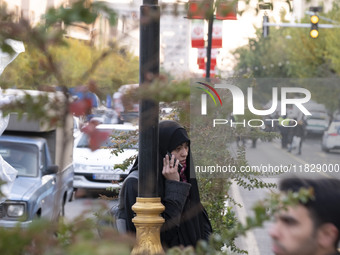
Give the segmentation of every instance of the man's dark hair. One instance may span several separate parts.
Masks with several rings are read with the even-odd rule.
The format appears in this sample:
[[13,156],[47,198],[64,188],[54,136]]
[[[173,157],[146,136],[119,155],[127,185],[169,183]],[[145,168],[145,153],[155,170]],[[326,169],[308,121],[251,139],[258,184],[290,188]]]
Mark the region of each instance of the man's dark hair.
[[[282,191],[287,191],[298,192],[302,188],[307,188],[305,189],[313,188],[315,197],[302,205],[306,206],[315,222],[316,228],[324,223],[330,223],[334,224],[340,233],[340,180],[327,178],[317,179],[291,178],[288,178],[284,179],[280,182],[279,189]],[[338,238],[339,242],[340,235],[339,233]]]

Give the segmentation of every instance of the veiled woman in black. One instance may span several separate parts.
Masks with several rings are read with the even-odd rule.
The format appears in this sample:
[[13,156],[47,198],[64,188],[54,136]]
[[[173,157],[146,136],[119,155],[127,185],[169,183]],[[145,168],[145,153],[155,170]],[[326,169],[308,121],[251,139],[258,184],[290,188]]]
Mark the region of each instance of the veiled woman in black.
[[[159,142],[160,164],[159,169],[162,173],[159,182],[159,191],[162,203],[165,207],[165,211],[161,215],[166,219],[161,229],[161,242],[165,248],[182,245],[187,246],[191,245],[195,246],[199,240],[207,240],[212,231],[211,225],[206,212],[201,203],[200,200],[197,182],[194,175],[194,168],[190,150],[190,140],[185,129],[176,122],[172,121],[162,121],[159,125]],[[136,232],[132,219],[135,215],[131,208],[135,204],[138,193],[138,178],[127,178],[127,179],[121,191],[121,197],[125,205],[120,210],[119,218],[124,218],[126,221],[126,230],[129,232]],[[138,171],[138,165],[137,160],[130,172]],[[173,155],[169,161],[168,151]],[[178,166],[179,164],[183,166],[179,170]]]

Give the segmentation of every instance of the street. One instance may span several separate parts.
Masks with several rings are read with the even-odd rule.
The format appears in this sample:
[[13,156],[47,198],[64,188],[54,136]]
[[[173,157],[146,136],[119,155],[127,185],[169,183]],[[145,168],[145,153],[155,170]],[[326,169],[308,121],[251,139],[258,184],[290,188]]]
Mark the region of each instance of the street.
[[[85,194],[83,190],[81,190],[76,193],[75,197],[72,202],[66,203],[65,210],[65,217],[67,222],[71,222],[80,216],[84,218],[82,219],[91,218],[96,219],[96,213],[100,211],[106,211],[114,205],[117,201],[117,199],[111,200],[106,200],[94,195],[94,193],[90,194]],[[107,196],[110,194],[106,194]],[[81,195],[78,194],[81,193]]]

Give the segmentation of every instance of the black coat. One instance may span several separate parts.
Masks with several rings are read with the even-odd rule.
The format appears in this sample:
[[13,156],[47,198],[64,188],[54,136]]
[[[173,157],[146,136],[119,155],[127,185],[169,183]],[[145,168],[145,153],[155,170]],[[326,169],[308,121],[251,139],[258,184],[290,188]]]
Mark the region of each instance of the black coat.
[[[190,245],[195,246],[198,240],[207,240],[212,231],[211,225],[207,214],[200,201],[199,193],[196,179],[194,175],[192,158],[189,150],[189,155],[187,158],[187,163],[186,176],[189,183],[167,180],[161,175],[159,182],[159,193],[162,203],[165,207],[165,211],[161,215],[166,219],[161,229],[161,240],[164,247],[171,247],[181,245],[188,246]],[[179,137],[177,146],[184,142],[185,139],[190,142],[184,129],[178,123],[171,121],[164,121],[159,124],[160,156],[160,161],[159,172],[163,169],[163,159],[167,151],[171,151],[171,146],[174,145],[172,137],[176,130],[185,136],[177,136]],[[138,179],[134,178],[129,178],[126,182],[123,192],[124,201],[124,214],[120,217],[126,217],[126,223],[127,231],[131,232],[135,232],[136,230],[132,220],[134,213],[131,208],[136,201],[138,194]],[[138,159],[131,171],[138,171]]]
[[305,125],[301,123],[298,123],[294,128],[294,136],[300,137],[303,138],[305,134]]

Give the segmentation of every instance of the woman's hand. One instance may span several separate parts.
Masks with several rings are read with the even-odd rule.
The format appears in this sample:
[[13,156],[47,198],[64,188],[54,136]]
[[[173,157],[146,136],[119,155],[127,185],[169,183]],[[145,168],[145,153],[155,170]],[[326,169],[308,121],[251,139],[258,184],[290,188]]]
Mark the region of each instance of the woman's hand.
[[164,159],[163,157],[163,168],[162,173],[165,178],[169,180],[171,180],[180,181],[180,177],[178,172],[178,168],[179,160],[176,160],[176,162],[174,162],[175,157],[173,155],[170,161],[169,158],[169,156],[167,154]]

